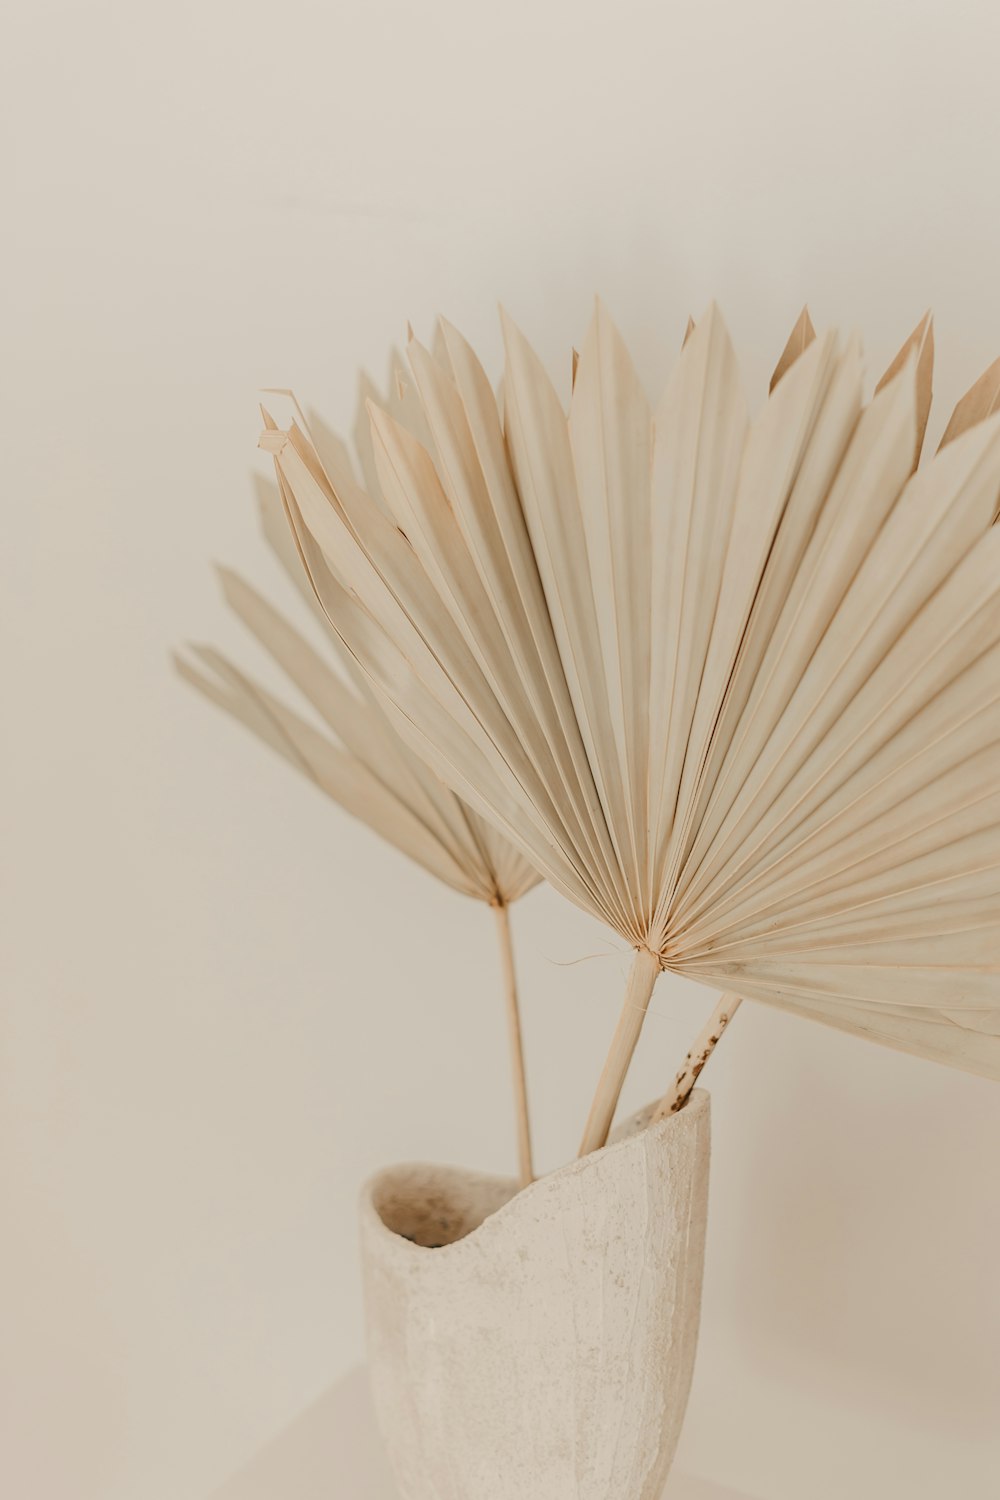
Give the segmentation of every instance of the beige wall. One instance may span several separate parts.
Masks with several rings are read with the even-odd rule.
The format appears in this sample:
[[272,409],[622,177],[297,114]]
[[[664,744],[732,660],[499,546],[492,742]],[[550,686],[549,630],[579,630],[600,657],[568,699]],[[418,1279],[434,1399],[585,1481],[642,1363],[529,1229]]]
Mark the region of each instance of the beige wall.
[[[807,295],[817,321],[861,326],[877,374],[928,303],[938,314],[940,429],[946,406],[1000,350],[996,5],[863,1],[595,5],[594,0],[352,4],[41,2],[6,17],[0,106],[7,121],[4,253],[3,824],[1,1493],[12,1500],[207,1500],[221,1485],[228,1500],[382,1500],[386,1493],[364,1406],[353,1208],[357,1184],[378,1162],[425,1155],[502,1168],[511,1158],[502,1033],[486,913],[433,886],[181,688],[167,669],[168,646],[190,635],[254,656],[216,597],[208,559],[233,561],[258,583],[280,587],[251,512],[259,387],[290,382],[341,426],[350,423],[356,367],[381,373],[390,342],[445,310],[496,364],[498,296],[562,373],[600,289],[654,384],[692,312],[719,297],[758,391]],[[713,1065],[715,1160],[703,1346],[674,1494],[708,1500],[733,1492],[759,1500],[977,1500],[1000,1493],[1000,1089],[748,1007]],[[571,1152],[613,1020],[625,960],[609,937],[546,890],[517,913],[540,1156],[552,1165]],[[661,1088],[705,1011],[706,995],[663,982],[628,1092],[633,1103]]]

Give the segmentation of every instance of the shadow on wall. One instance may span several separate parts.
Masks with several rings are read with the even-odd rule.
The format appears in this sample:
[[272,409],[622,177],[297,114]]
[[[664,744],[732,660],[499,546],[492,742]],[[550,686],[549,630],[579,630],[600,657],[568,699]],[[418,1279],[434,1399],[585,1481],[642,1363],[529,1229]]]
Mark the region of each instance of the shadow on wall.
[[393,1482],[377,1430],[365,1370],[359,1367],[334,1384],[226,1484],[212,1495],[211,1500],[331,1500],[338,1495],[357,1500],[398,1500],[398,1493]]
[[[383,1451],[370,1399],[366,1371],[360,1367],[336,1383],[241,1470],[210,1497],[214,1500],[346,1500],[399,1500]],[[754,1500],[748,1496],[676,1472],[669,1483],[663,1500]]]
[[101,1265],[74,1234],[71,1215],[59,1213],[42,1190],[6,1179],[0,1254],[6,1291],[0,1357],[0,1494],[5,1497],[94,1496],[106,1494],[115,1470],[115,1456],[124,1437],[127,1355],[117,1331]]
[[[996,1357],[1000,1310],[996,1287],[996,1249],[1000,1227],[1000,1182],[978,1144],[995,1141],[999,1118],[996,1085],[905,1058],[891,1069],[877,1048],[818,1029],[801,1037],[783,1072],[784,1107],[759,1116],[742,1175],[746,1195],[738,1227],[743,1242],[734,1290],[734,1326],[749,1356],[786,1380],[808,1361],[810,1384],[819,1397],[866,1406],[889,1420],[927,1422],[968,1442],[995,1434],[1000,1378]],[[818,1044],[843,1053],[843,1074],[832,1073]],[[792,1044],[791,1029],[769,1026],[776,1042]]]

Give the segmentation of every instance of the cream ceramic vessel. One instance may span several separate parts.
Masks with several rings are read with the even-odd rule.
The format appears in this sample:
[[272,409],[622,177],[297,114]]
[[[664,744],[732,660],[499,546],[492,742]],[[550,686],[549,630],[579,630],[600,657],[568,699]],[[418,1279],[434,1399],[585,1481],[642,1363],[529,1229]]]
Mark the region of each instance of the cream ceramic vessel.
[[403,1500],[660,1500],[683,1420],[696,1351],[705,1236],[710,1132],[708,1094],[698,1090],[681,1113],[649,1127],[650,1108],[631,1119],[604,1148],[518,1191],[514,1182],[446,1167],[411,1165],[384,1170],[367,1185],[362,1197],[361,1231],[370,1368],[376,1407]]

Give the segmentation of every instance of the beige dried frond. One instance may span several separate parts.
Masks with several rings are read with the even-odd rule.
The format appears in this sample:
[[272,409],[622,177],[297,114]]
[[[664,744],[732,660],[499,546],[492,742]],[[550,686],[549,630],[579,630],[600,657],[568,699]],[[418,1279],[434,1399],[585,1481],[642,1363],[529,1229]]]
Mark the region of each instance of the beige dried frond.
[[[1000,531],[991,528],[1000,489],[1000,417],[978,421],[913,473],[930,399],[930,320],[919,325],[895,371],[866,405],[859,345],[800,323],[769,397],[751,420],[724,321],[714,307],[691,329],[661,400],[651,409],[619,332],[599,304],[581,349],[567,414],[535,353],[507,318],[503,418],[481,365],[457,331],[443,324],[446,363],[412,340],[408,351],[427,440],[374,404],[370,413],[380,501],[326,471],[301,424],[265,431],[289,517],[323,607],[403,736],[454,789],[497,825],[566,896],[606,922],[639,950],[625,1009],[585,1144],[600,1144],[658,967],[993,1077],[1000,1073]],[[346,613],[334,577],[352,596]]]
[[498,830],[459,800],[399,739],[376,703],[358,687],[353,691],[308,642],[265,598],[233,571],[218,570],[227,602],[317,711],[332,734],[325,734],[220,653],[207,646],[192,646],[193,662],[179,655],[176,666],[185,679],[254,732],[339,805],[433,875],[459,892],[490,904],[509,904],[534,887],[542,878]]
[[939,445],[944,446],[972,427],[1000,410],[1000,358],[997,358],[958,403],[951,417]]
[[[771,377],[769,390],[772,394],[776,386],[787,371],[816,338],[816,333],[807,307],[804,307],[792,331]],[[689,334],[693,327],[693,323],[689,318]]]
[[[508,907],[540,882],[541,876],[496,827],[461,801],[394,732],[353,659],[346,654],[324,611],[316,610],[337,660],[353,680],[353,689],[293,625],[255,589],[229,569],[218,570],[227,602],[330,731],[324,733],[217,651],[205,646],[191,647],[192,658],[175,656],[179,675],[268,744],[339,805],[448,886],[495,908],[511,1062],[520,1182],[527,1184],[534,1174],[520,1011]],[[317,604],[273,486],[262,486],[258,496],[265,535],[291,579],[311,605]],[[350,459],[333,434],[323,432],[324,463],[350,474]],[[326,599],[348,618],[355,607],[331,577],[327,582]]]
[[[319,614],[339,666],[352,678],[351,685],[271,603],[231,569],[218,569],[225,600],[331,732],[324,733],[212,647],[191,646],[192,661],[179,654],[175,664],[183,678],[252,731],[343,808],[444,883],[462,893],[492,905],[509,905],[537,885],[542,877],[496,827],[461,801],[398,737],[324,613]],[[273,488],[259,495],[264,532],[290,577],[312,604],[315,600]],[[354,606],[341,589],[338,607],[347,616]],[[339,590],[333,579],[328,584],[331,599]]]

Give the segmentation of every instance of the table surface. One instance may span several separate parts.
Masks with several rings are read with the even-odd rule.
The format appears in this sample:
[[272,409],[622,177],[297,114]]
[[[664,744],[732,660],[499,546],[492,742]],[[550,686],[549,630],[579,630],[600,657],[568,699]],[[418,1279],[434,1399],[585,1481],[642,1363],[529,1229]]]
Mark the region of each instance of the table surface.
[[[352,1500],[399,1500],[376,1427],[364,1368],[358,1368],[335,1384],[211,1496],[210,1500],[321,1500],[330,1500],[331,1495],[349,1495]],[[760,1500],[751,1496],[675,1470],[662,1500]]]

